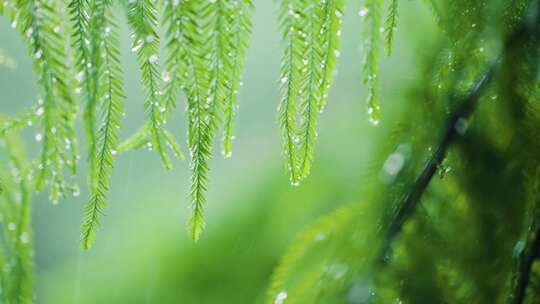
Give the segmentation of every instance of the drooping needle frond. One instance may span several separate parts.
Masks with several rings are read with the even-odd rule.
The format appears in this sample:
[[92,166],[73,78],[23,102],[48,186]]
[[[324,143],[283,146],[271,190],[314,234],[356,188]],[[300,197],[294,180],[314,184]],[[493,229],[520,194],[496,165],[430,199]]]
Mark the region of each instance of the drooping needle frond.
[[91,177],[90,192],[90,199],[85,207],[82,228],[82,246],[85,250],[90,248],[95,238],[96,229],[99,225],[99,217],[106,204],[106,198],[109,190],[112,170],[114,166],[114,158],[118,141],[118,131],[123,110],[123,103],[124,95],[123,88],[122,71],[120,67],[118,44],[117,26],[107,1],[96,0],[96,8],[103,18],[103,24],[101,52],[102,64],[98,67],[100,76],[98,89],[99,103],[99,126],[96,139],[95,154],[91,159],[93,168],[91,172],[95,175]]
[[364,17],[366,25],[364,50],[365,54],[364,61],[364,75],[363,80],[368,88],[367,105],[369,120],[373,125],[378,125],[380,118],[379,93],[380,87],[378,69],[379,53],[381,38],[381,27],[382,21],[381,19],[383,0],[365,0],[365,7],[360,11],[360,15]]
[[280,25],[285,46],[285,52],[282,62],[281,78],[283,94],[279,109],[284,143],[284,151],[292,185],[298,185],[300,181],[309,175],[313,159],[319,114],[324,108],[327,102],[328,91],[332,81],[336,60],[339,55],[339,42],[343,4],[342,0],[327,0],[323,1],[282,1],[280,15]]
[[241,84],[241,73],[243,68],[249,41],[248,41],[252,26],[251,13],[253,5],[251,0],[227,1],[220,1],[219,21],[217,27],[218,36],[216,40],[218,46],[217,59],[217,63],[221,68],[221,73],[218,84],[221,88],[216,88],[216,92],[220,92],[222,96],[218,96],[218,102],[221,106],[223,125],[222,154],[226,157],[230,157],[232,152],[232,142],[234,138],[234,122],[235,114],[238,103],[238,91]]
[[[101,46],[99,42],[103,27],[103,17],[96,14],[98,10],[96,1],[84,0],[73,0],[69,3],[68,7],[73,29],[72,37],[73,41],[72,46],[74,54],[77,89],[76,89],[84,103],[84,111],[83,115],[87,145],[88,158],[89,163],[94,162],[92,158],[95,154],[96,136],[96,127],[95,110],[98,100],[98,93],[99,79],[98,70],[101,59],[99,55]],[[89,175],[90,180],[94,175],[92,171],[94,166],[90,166]]]
[[188,229],[192,239],[197,240],[205,225],[203,217],[203,206],[206,201],[206,193],[208,182],[208,161],[212,155],[212,143],[217,127],[215,101],[212,97],[212,69],[213,45],[212,41],[215,37],[213,33],[216,20],[216,9],[215,4],[201,0],[184,1],[186,23],[183,33],[186,42],[185,55],[183,61],[186,65],[186,72],[182,76],[184,91],[187,98],[188,118],[188,143],[191,159],[191,189],[190,194],[193,209],[191,218],[188,225]]
[[[166,123],[172,111],[176,106],[176,99],[181,86],[180,75],[183,64],[181,60],[183,56],[183,38],[181,34],[184,21],[181,17],[181,6],[178,1],[170,1],[168,0],[163,2],[163,24],[166,29],[165,34],[166,39],[165,48],[165,55],[164,70],[161,75],[161,79],[163,83],[162,107],[160,109],[163,123]],[[121,143],[119,147],[119,152],[143,147],[147,145],[151,138],[152,123],[149,121],[132,135]],[[162,139],[178,159],[184,159],[178,144],[172,134],[163,127]]]
[[385,33],[386,51],[388,55],[392,55],[392,50],[395,30],[397,26],[398,10],[398,0],[391,0],[389,5],[388,10],[387,16],[385,24]]
[[320,35],[318,36],[323,42],[324,47],[322,53],[322,61],[321,65],[324,71],[320,88],[321,92],[321,104],[319,107],[320,112],[324,111],[328,97],[328,92],[332,83],[337,59],[340,54],[339,49],[340,45],[341,27],[344,4],[344,0],[325,0],[323,7],[323,22]]
[[157,10],[154,1],[146,0],[135,0],[128,3],[128,22],[133,33],[132,52],[137,54],[138,61],[142,75],[142,82],[146,91],[145,108],[148,116],[148,120],[150,136],[148,147],[157,152],[164,167],[170,169],[172,166],[171,160],[166,151],[162,125],[164,124],[163,113],[167,111],[163,103],[162,92],[160,88],[160,77],[158,60],[159,36],[156,27],[158,23],[157,16]]
[[279,23],[285,47],[285,51],[282,59],[280,80],[282,93],[282,97],[278,108],[280,125],[283,139],[283,150],[290,176],[291,185],[299,185],[301,178],[298,150],[296,146],[299,140],[299,132],[297,124],[297,115],[298,107],[297,102],[301,98],[299,94],[301,82],[301,74],[304,64],[305,33],[303,32],[304,28],[305,14],[302,1],[289,0],[285,0],[280,3]]
[[339,37],[341,33],[341,24],[343,1],[335,0],[309,2],[305,10],[307,17],[306,32],[308,43],[305,54],[303,75],[300,92],[301,96],[300,118],[301,117],[299,152],[300,150],[300,177],[304,180],[309,174],[313,160],[314,148],[317,136],[318,117],[326,105],[328,92],[332,79],[336,60],[339,55]]
[[[38,112],[41,117],[42,133],[36,134],[36,140],[43,142],[36,180],[36,189],[42,190],[47,182],[51,184],[50,197],[53,202],[57,202],[64,194],[65,186],[63,179],[63,172],[67,158],[74,162],[78,156],[70,144],[73,140],[74,134],[72,123],[76,108],[69,85],[69,75],[65,60],[66,56],[64,40],[61,34],[61,14],[56,0],[47,2],[22,0],[15,3],[15,13],[13,17],[13,22],[24,35],[29,46],[34,62],[34,69],[38,75],[38,80],[42,97],[38,103]],[[75,163],[69,164],[74,172]]]
[[8,133],[14,132],[27,126],[31,126],[37,121],[42,110],[38,107],[31,107],[18,113],[14,116],[5,120],[0,127],[0,137],[6,136]]

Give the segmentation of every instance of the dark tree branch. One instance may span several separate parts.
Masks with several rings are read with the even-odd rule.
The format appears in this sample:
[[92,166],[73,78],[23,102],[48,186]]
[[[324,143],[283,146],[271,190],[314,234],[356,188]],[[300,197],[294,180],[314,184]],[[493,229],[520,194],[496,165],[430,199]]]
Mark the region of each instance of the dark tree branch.
[[[525,299],[527,286],[529,285],[531,271],[535,260],[540,258],[540,212],[537,212],[537,216],[529,228],[524,246],[518,256],[511,283],[511,289],[507,301],[508,304],[519,304],[523,303]],[[536,208],[540,208],[540,204],[539,206]]]
[[[460,99],[457,107],[451,114],[446,122],[438,144],[436,150],[427,161],[421,173],[415,180],[409,192],[401,199],[388,227],[384,240],[377,259],[378,264],[384,266],[390,261],[392,253],[392,243],[401,231],[405,222],[413,216],[422,196],[437,170],[437,169],[445,157],[448,149],[460,135],[461,128],[463,124],[466,126],[467,119],[472,115],[481,96],[484,90],[492,80],[502,61],[501,58],[507,54],[510,50],[516,47],[522,47],[526,41],[539,32],[538,25],[538,12],[534,12],[532,20],[526,17],[522,25],[517,28],[515,32],[511,34],[505,42],[500,57],[496,59],[488,69],[475,83],[470,89],[467,94]],[[535,0],[530,3],[536,5],[535,8],[540,7],[539,0]]]
[[498,61],[490,67],[487,72],[478,79],[475,84],[463,98],[458,107],[451,114],[446,123],[440,140],[435,151],[428,160],[422,172],[415,180],[409,192],[401,199],[389,225],[381,251],[378,257],[378,262],[385,265],[390,259],[392,242],[400,232],[405,222],[413,215],[420,200],[423,194],[444,158],[450,145],[459,137],[462,126],[472,114],[483,91],[491,81],[498,66]]

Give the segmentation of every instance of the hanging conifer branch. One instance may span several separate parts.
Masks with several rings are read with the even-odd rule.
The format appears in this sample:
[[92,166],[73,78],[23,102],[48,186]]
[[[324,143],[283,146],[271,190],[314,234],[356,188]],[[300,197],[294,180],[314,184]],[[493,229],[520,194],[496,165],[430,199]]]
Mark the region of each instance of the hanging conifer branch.
[[283,150],[290,176],[291,185],[299,185],[301,178],[299,168],[299,157],[296,145],[299,140],[298,136],[297,117],[299,93],[301,80],[300,78],[301,72],[304,66],[303,59],[303,51],[306,43],[303,31],[305,18],[303,8],[298,1],[292,0],[282,0],[280,6],[279,24],[282,32],[282,39],[285,45],[285,51],[282,59],[281,72],[281,81],[282,98],[280,102],[278,110],[279,114],[279,121],[282,132],[283,142]]
[[[60,124],[56,127],[59,129],[60,143],[64,146],[65,156],[64,162],[66,167],[71,175],[71,180],[70,184],[66,185],[66,190],[71,192],[74,195],[78,195],[79,191],[76,178],[78,163],[80,157],[79,153],[77,136],[75,128],[76,120],[78,113],[78,103],[74,96],[77,90],[72,90],[75,84],[73,70],[69,68],[73,59],[69,47],[69,43],[64,41],[60,40],[59,46],[63,47],[64,61],[64,69],[60,85],[60,89],[56,89],[58,95],[61,101],[59,104],[59,110]],[[51,1],[54,16],[53,31],[60,37],[71,34],[70,29],[61,21],[69,17],[66,13],[64,1]],[[55,83],[59,80],[53,80]]]
[[365,6],[360,12],[360,16],[365,16],[367,26],[364,50],[365,51],[364,66],[364,77],[363,81],[367,85],[368,89],[367,103],[369,120],[373,125],[378,125],[380,118],[379,93],[380,85],[379,81],[378,68],[380,41],[381,40],[380,31],[382,23],[381,18],[383,1],[379,0],[366,0]]
[[[81,86],[76,89],[82,97],[84,104],[84,111],[83,116],[85,124],[85,130],[88,154],[88,160],[90,164],[94,162],[92,158],[95,154],[96,136],[95,109],[97,102],[98,76],[99,58],[99,51],[100,47],[99,43],[95,40],[102,31],[102,23],[95,22],[103,20],[102,16],[96,16],[95,1],[83,0],[72,0],[68,6],[72,24],[73,31],[72,35],[73,41],[72,49],[74,50],[76,78],[77,82]],[[92,171],[94,166],[91,165],[89,171],[88,175],[90,180],[94,175]]]
[[249,41],[249,36],[252,28],[251,13],[253,9],[253,5],[251,0],[242,0],[240,1],[223,1],[222,6],[223,28],[217,38],[224,47],[222,53],[218,55],[221,59],[224,71],[223,92],[222,100],[223,122],[222,154],[226,157],[230,157],[232,152],[232,143],[234,136],[234,120],[237,104],[238,106],[238,91],[241,84],[241,74],[244,64]]
[[203,207],[206,201],[206,194],[208,179],[208,161],[212,155],[212,143],[217,126],[214,100],[211,95],[213,76],[211,69],[212,65],[211,57],[213,44],[212,42],[215,23],[215,11],[212,3],[200,0],[189,0],[181,3],[185,8],[186,23],[183,31],[184,39],[187,43],[185,49],[184,61],[187,73],[181,73],[184,92],[187,98],[188,120],[188,144],[191,160],[191,189],[190,194],[193,210],[188,225],[188,229],[192,239],[197,240],[205,225],[203,217]]
[[165,47],[166,52],[165,59],[165,69],[162,75],[162,78],[164,82],[165,116],[168,116],[171,110],[176,107],[176,102],[177,94],[181,86],[180,77],[180,73],[185,72],[181,70],[182,66],[182,59],[184,52],[182,30],[184,26],[182,18],[184,11],[184,5],[179,5],[179,1],[167,0],[164,5],[163,23],[166,28],[166,33],[167,41]]
[[134,1],[130,1],[128,7],[128,21],[133,33],[133,37],[132,52],[137,54],[139,64],[142,74],[142,81],[146,91],[145,108],[149,117],[149,122],[150,140],[147,147],[156,151],[160,157],[162,164],[166,169],[170,169],[172,166],[171,160],[166,151],[162,126],[164,122],[163,117],[163,113],[167,111],[162,102],[162,94],[159,82],[159,70],[158,57],[159,37],[156,30],[157,20],[157,10],[153,1],[145,0],[138,0]]
[[386,51],[389,56],[392,54],[392,50],[395,30],[397,26],[398,10],[398,0],[391,0],[388,8],[388,12],[385,24],[385,33]]
[[[163,123],[165,124],[171,112],[176,106],[177,93],[181,86],[179,74],[181,73],[183,51],[181,31],[184,22],[181,18],[182,14],[181,11],[183,6],[179,5],[178,1],[168,0],[163,3],[163,24],[166,29],[166,34],[167,41],[165,45],[165,70],[162,72],[161,79],[164,83],[162,101],[163,105],[160,109]],[[150,122],[148,122],[127,139],[122,142],[118,148],[118,152],[122,152],[133,149],[138,149],[144,147],[151,139],[151,133],[152,127]],[[176,158],[181,159],[185,159],[173,135],[164,128],[162,128],[163,131],[162,138],[167,146],[171,149]]]
[[302,33],[305,37],[307,44],[303,52],[304,57],[303,62],[304,66],[302,71],[299,94],[301,101],[299,110],[301,119],[299,130],[299,141],[298,145],[299,157],[299,174],[300,181],[309,175],[311,166],[313,160],[314,146],[317,135],[317,128],[319,108],[322,103],[322,98],[320,88],[324,72],[323,61],[322,56],[326,41],[319,38],[324,31],[323,26],[320,22],[324,17],[325,12],[320,4],[316,1],[308,1],[303,9],[306,17],[305,26]]
[[285,47],[285,53],[282,60],[281,79],[283,96],[279,106],[280,120],[284,143],[284,152],[290,173],[291,183],[297,185],[309,175],[313,160],[314,148],[317,136],[317,129],[319,114],[325,108],[328,92],[333,76],[336,60],[339,55],[339,42],[343,4],[342,0],[328,0],[326,1],[282,1],[279,20]]
[[322,61],[321,65],[323,69],[322,81],[320,87],[321,103],[319,107],[319,112],[324,111],[328,97],[328,92],[332,83],[335,68],[337,59],[340,53],[339,49],[340,45],[341,27],[343,13],[344,1],[342,0],[325,0],[323,7],[323,23],[321,27],[321,33],[318,37],[323,40],[324,47],[322,53]]
[[74,104],[67,81],[68,75],[65,63],[65,48],[63,39],[60,34],[60,17],[56,1],[46,2],[25,1],[21,0],[15,3],[12,24],[16,25],[26,38],[34,60],[34,69],[37,73],[43,99],[38,102],[39,107],[36,113],[41,117],[43,132],[36,135],[36,140],[44,142],[39,162],[36,180],[36,189],[42,190],[47,182],[51,182],[50,199],[54,202],[58,202],[59,198],[64,195],[65,187],[62,176],[64,165],[64,159],[70,159],[63,143],[67,140],[71,140],[73,135],[66,124],[66,118],[72,114],[65,112],[67,106]]
[[103,31],[101,36],[103,42],[101,50],[102,64],[97,68],[101,76],[99,80],[100,112],[100,127],[97,132],[96,155],[92,158],[95,162],[91,164],[94,168],[90,171],[96,175],[91,178],[90,199],[85,208],[82,229],[82,245],[84,249],[89,249],[94,241],[96,230],[99,225],[99,217],[106,204],[106,197],[110,187],[111,173],[114,166],[114,157],[118,140],[118,131],[123,110],[123,102],[124,98],[122,72],[120,66],[118,45],[117,26],[112,14],[109,1],[95,0],[95,12],[103,16]]
[[29,109],[23,110],[15,115],[15,116],[5,120],[0,128],[0,137],[4,137],[10,133],[15,132],[28,126],[30,126],[37,122],[39,116],[38,114],[42,111],[37,107],[30,107]]

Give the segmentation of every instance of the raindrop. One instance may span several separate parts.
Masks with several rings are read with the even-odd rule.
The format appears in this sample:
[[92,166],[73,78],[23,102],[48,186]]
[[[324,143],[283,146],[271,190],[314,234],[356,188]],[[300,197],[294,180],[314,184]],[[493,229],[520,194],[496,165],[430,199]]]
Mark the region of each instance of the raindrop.
[[361,8],[358,13],[360,17],[365,17],[368,13],[369,12],[368,8],[363,7],[365,8]]
[[394,152],[387,158],[383,166],[384,171],[390,175],[394,176],[395,175],[399,173],[403,167],[405,160],[404,156],[399,152]]
[[468,126],[468,121],[464,118],[462,117],[458,119],[454,126],[455,130],[461,135],[463,135],[466,133]]
[[25,244],[29,243],[29,237],[28,233],[24,232],[22,233],[21,234],[19,238],[21,242],[21,243]]
[[274,304],[283,304],[285,300],[286,300],[288,296],[286,292],[284,291],[282,291],[278,293],[275,299]]
[[39,49],[34,53],[34,58],[39,59],[42,57],[43,51]]
[[513,249],[513,253],[512,254],[514,258],[516,258],[520,256],[523,251],[525,247],[525,242],[523,240],[519,240],[515,245]]
[[9,224],[8,222],[8,230],[13,231],[16,229],[16,224],[14,222],[10,222]]
[[171,77],[169,73],[165,71],[162,74],[162,78],[164,82],[169,82],[171,79]]
[[370,124],[374,125],[372,126],[377,126],[380,122],[380,120],[378,118],[374,117],[370,117],[368,120]]
[[78,73],[75,78],[76,78],[76,79],[79,83],[83,81],[84,74],[82,71]]
[[142,46],[142,43],[140,43],[138,44],[133,47],[132,46],[131,52],[134,53],[138,52]]

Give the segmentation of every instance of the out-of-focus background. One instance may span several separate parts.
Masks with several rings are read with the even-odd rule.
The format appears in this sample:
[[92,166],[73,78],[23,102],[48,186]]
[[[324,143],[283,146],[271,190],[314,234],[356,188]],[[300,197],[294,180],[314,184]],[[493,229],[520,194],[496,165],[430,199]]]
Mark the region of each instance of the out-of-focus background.
[[[347,1],[343,23],[341,51],[335,81],[330,93],[328,106],[321,118],[315,161],[311,176],[298,188],[290,185],[281,154],[281,141],[277,121],[277,108],[280,97],[278,78],[282,50],[276,21],[277,1],[255,0],[254,26],[240,93],[240,108],[236,121],[236,137],[232,159],[223,159],[217,148],[211,164],[211,174],[206,211],[207,228],[199,242],[194,244],[187,236],[185,225],[189,212],[189,162],[176,162],[173,170],[168,172],[162,168],[155,154],[145,151],[131,152],[118,156],[108,206],[95,246],[88,252],[80,250],[79,237],[82,208],[87,199],[83,168],[80,180],[81,196],[69,198],[54,206],[48,201],[46,193],[36,194],[33,204],[33,218],[37,303],[262,303],[273,270],[296,234],[320,216],[348,203],[362,201],[361,191],[371,182],[364,177],[373,164],[375,154],[406,104],[404,91],[418,77],[418,62],[434,43],[437,31],[430,14],[420,1],[400,1],[400,17],[394,53],[390,58],[382,57],[382,122],[376,128],[367,122],[364,87],[361,83],[362,73],[362,17],[358,14],[361,1]],[[19,36],[10,26],[6,18],[0,18],[0,48],[17,63],[11,67],[0,66],[0,107],[2,112],[13,114],[37,101],[36,80],[27,51]],[[144,120],[143,95],[134,55],[129,53],[130,43],[124,13],[119,11],[122,27],[122,46],[127,94],[123,136],[131,135]],[[182,100],[169,125],[183,144],[186,136],[186,119]],[[25,132],[30,152],[36,156],[38,146],[32,142],[35,129]]]

